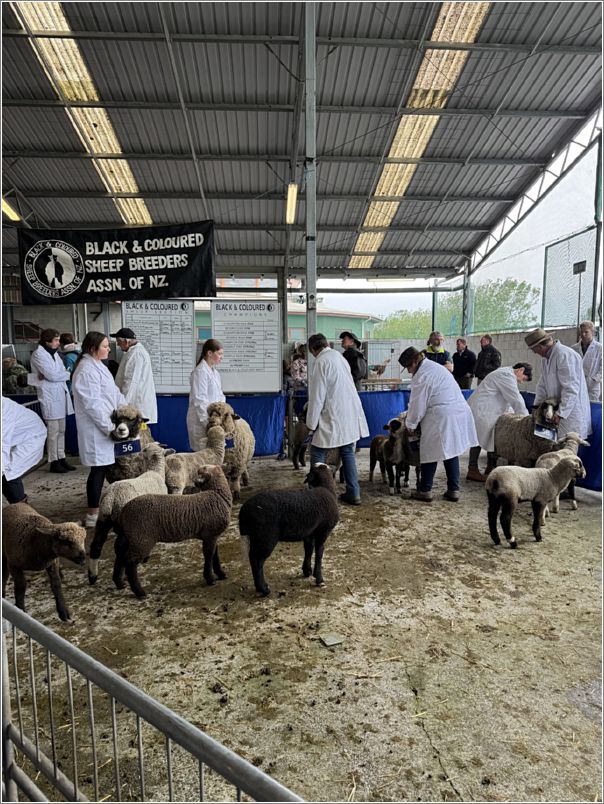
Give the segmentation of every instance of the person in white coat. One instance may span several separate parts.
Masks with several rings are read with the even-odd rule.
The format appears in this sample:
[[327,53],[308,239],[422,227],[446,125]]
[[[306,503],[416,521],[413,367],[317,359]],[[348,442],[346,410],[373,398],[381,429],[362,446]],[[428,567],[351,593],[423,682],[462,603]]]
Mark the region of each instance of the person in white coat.
[[[501,367],[488,374],[467,401],[474,419],[479,445],[470,449],[468,471],[465,479],[484,483],[487,476],[496,467],[496,456],[494,450],[495,425],[500,415],[507,412],[528,416],[527,408],[518,388],[519,383],[532,381],[532,366],[527,363],[517,363],[512,367]],[[487,466],[484,475],[479,472],[478,463],[481,448],[487,450]]]
[[582,357],[583,365],[583,370],[587,385],[590,402],[601,402],[602,398],[602,345],[594,339],[594,324],[590,321],[583,321],[580,325],[580,341],[571,347]]
[[191,375],[191,387],[187,417],[187,427],[190,447],[194,452],[204,448],[207,441],[206,428],[208,420],[207,407],[214,402],[225,402],[225,396],[222,391],[221,380],[217,367],[221,362],[224,352],[222,344],[217,339],[209,338],[203,345],[201,354],[196,366]]
[[2,396],[2,493],[10,504],[27,501],[22,476],[42,459],[48,430],[38,415],[30,409]]
[[324,462],[327,448],[339,448],[347,491],[340,496],[340,500],[351,505],[359,505],[361,501],[355,454],[356,441],[370,434],[360,399],[356,390],[349,363],[336,351],[330,348],[324,334],[311,335],[308,342],[310,352],[316,358],[310,381],[306,425],[313,434],[311,442],[311,464]]
[[90,468],[87,484],[87,500],[88,508],[84,525],[93,528],[97,520],[99,504],[107,467],[115,462],[114,441],[110,435],[115,428],[110,415],[120,406],[126,404],[126,400],[115,384],[113,377],[102,361],[109,355],[109,342],[107,336],[100,332],[90,331],[85,337],[82,343],[82,350],[74,369],[72,377],[72,388],[74,401],[80,458],[82,465]]
[[472,414],[451,372],[443,366],[426,359],[424,354],[410,346],[399,356],[399,363],[412,375],[410,395],[406,419],[406,427],[413,436],[422,425],[419,443],[420,461],[420,489],[410,494],[413,499],[431,502],[433,481],[438,461],[443,460],[447,478],[447,490],[443,496],[448,500],[456,503],[459,499],[460,477],[459,456],[469,448],[477,445],[478,441]]
[[581,357],[573,349],[562,344],[541,328],[537,328],[525,336],[525,342],[532,352],[542,357],[542,372],[536,389],[534,405],[537,406],[546,399],[559,399],[559,407],[552,422],[558,427],[558,437],[561,438],[570,432],[575,432],[585,439],[591,432],[591,411],[587,386],[584,375]]
[[47,451],[50,473],[65,473],[76,469],[66,461],[65,448],[66,415],[74,413],[67,382],[71,378],[58,352],[59,346],[59,330],[49,328],[41,332],[38,346],[30,358],[32,372],[36,378],[36,390],[42,414],[47,427]]
[[137,340],[134,331],[128,328],[123,328],[110,336],[116,338],[117,344],[124,354],[120,362],[115,379],[116,384],[126,399],[127,403],[135,406],[148,421],[148,424],[156,424],[158,420],[157,407],[157,400],[149,353]]

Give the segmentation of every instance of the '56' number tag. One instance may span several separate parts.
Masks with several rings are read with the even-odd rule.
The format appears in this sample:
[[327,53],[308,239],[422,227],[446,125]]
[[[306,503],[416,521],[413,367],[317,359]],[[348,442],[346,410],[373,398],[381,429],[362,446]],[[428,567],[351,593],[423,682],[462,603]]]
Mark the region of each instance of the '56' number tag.
[[139,438],[128,440],[115,443],[114,448],[114,454],[116,457],[132,455],[141,451],[141,443]]

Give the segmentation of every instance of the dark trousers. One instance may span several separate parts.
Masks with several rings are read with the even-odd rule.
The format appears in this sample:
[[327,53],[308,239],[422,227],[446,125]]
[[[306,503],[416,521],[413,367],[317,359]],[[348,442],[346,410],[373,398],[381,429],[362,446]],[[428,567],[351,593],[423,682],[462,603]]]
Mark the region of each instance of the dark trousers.
[[23,483],[21,478],[17,478],[12,480],[7,480],[3,474],[2,477],[2,494],[11,505],[25,500],[26,496]]
[[[476,446],[471,448],[470,447],[469,456],[468,468],[478,468],[478,461],[480,454],[481,450],[481,446]],[[487,468],[494,468],[495,464],[496,456],[495,452],[487,451]]]
[[99,506],[102,490],[105,478],[105,472],[108,466],[96,466],[90,468],[90,470],[86,485],[87,497],[87,502],[88,508],[93,509],[98,508]]
[[[457,456],[443,461],[447,479],[447,491],[459,491],[460,487],[460,474],[459,459]],[[420,492],[429,491],[432,489],[434,477],[437,466],[437,462],[421,463],[420,486]]]
[[467,390],[471,388],[473,377],[454,377],[461,390]]

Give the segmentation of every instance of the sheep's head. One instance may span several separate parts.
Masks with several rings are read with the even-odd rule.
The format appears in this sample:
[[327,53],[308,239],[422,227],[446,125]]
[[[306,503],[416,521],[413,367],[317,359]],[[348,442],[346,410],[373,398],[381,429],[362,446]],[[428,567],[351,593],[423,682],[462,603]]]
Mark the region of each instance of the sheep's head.
[[209,483],[211,479],[221,479],[226,480],[223,470],[220,466],[207,464],[199,467],[193,479],[194,486],[200,489],[204,487]]
[[308,484],[309,488],[318,487],[328,488],[335,496],[336,492],[335,482],[331,467],[323,463],[316,463],[311,469],[304,479],[304,483]]
[[68,522],[44,527],[40,527],[36,529],[39,536],[51,536],[54,552],[57,557],[63,557],[81,565],[85,563],[86,559],[85,545],[86,537],[86,531],[83,527],[72,522]]
[[149,420],[143,417],[139,410],[135,407],[131,405],[124,405],[113,411],[110,419],[115,426],[115,428],[110,434],[114,440],[119,441],[135,438],[139,435],[141,424],[145,423]]
[[589,447],[591,446],[589,442],[581,438],[579,434],[575,432],[568,432],[564,438],[557,442],[557,446],[560,448],[567,448],[572,449],[576,452],[579,446]]
[[584,478],[586,474],[583,464],[580,458],[575,456],[571,457],[566,457],[561,460],[560,465],[565,467],[569,472],[573,472],[575,478]]
[[220,424],[209,424],[207,428],[207,446],[213,449],[222,445],[224,446],[226,435],[224,427]]
[[223,427],[227,436],[232,436],[235,431],[234,421],[240,418],[229,404],[225,402],[216,402],[210,404],[207,409],[208,415],[208,422],[206,428],[206,434],[211,427],[218,425]]
[[404,430],[404,422],[399,418],[393,418],[386,424],[385,424],[383,429],[389,432],[390,436],[394,438],[399,438],[403,436]]
[[551,424],[554,418],[554,414],[559,410],[560,400],[552,398],[550,398],[543,401],[537,406],[533,407],[533,417],[536,423]]

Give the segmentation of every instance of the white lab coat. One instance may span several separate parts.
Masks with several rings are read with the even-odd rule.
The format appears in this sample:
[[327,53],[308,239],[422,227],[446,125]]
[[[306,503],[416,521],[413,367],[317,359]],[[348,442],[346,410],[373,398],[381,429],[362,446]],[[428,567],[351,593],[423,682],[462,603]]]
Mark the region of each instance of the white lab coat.
[[157,408],[157,399],[149,354],[142,344],[138,343],[133,345],[124,353],[115,378],[115,382],[126,399],[127,403],[135,406],[151,424],[156,424],[158,419]]
[[473,417],[457,383],[449,370],[434,362],[424,358],[411,380],[411,388],[406,420],[406,427],[415,430],[421,423],[420,454],[420,463],[430,463],[449,459],[463,454],[468,448],[478,445],[478,441]]
[[467,401],[473,416],[479,444],[484,450],[494,451],[494,437],[495,425],[500,415],[507,412],[528,415],[527,407],[520,393],[516,377],[511,367],[502,367],[488,374]]
[[9,399],[2,397],[2,474],[9,480],[17,479],[34,466],[42,459],[47,433],[46,427],[38,415],[29,409]]
[[115,409],[126,404],[126,400],[116,385],[110,372],[104,364],[85,354],[72,375],[72,389],[74,400],[79,452],[81,464],[88,467],[110,465],[115,462],[114,448],[115,442],[109,435],[115,427],[110,417]]
[[538,405],[546,399],[553,398],[560,400],[558,412],[561,420],[557,430],[560,438],[570,432],[577,432],[583,439],[591,433],[591,413],[588,390],[583,371],[582,359],[573,349],[555,341],[548,357],[542,359],[542,372],[536,390],[534,405]]
[[369,431],[363,408],[352,377],[350,366],[340,353],[328,347],[321,351],[315,360],[311,378],[306,424],[309,429],[314,431],[311,444],[320,448],[335,448],[354,443],[360,439],[369,435]]
[[220,375],[216,368],[210,367],[206,360],[202,358],[191,374],[191,387],[187,417],[187,427],[190,447],[194,451],[202,449],[207,441],[206,428],[208,420],[207,407],[214,402],[225,402],[225,396],[222,391]]
[[581,342],[573,345],[572,349],[576,351],[582,359],[583,370],[586,381],[590,401],[595,402],[600,402],[602,397],[602,345],[593,339],[584,355],[581,346]]
[[53,356],[40,344],[31,355],[31,365],[32,373],[43,375],[43,380],[36,379],[36,387],[38,399],[40,403],[43,418],[47,421],[63,419],[74,411],[66,381],[70,379],[70,375],[57,351]]

